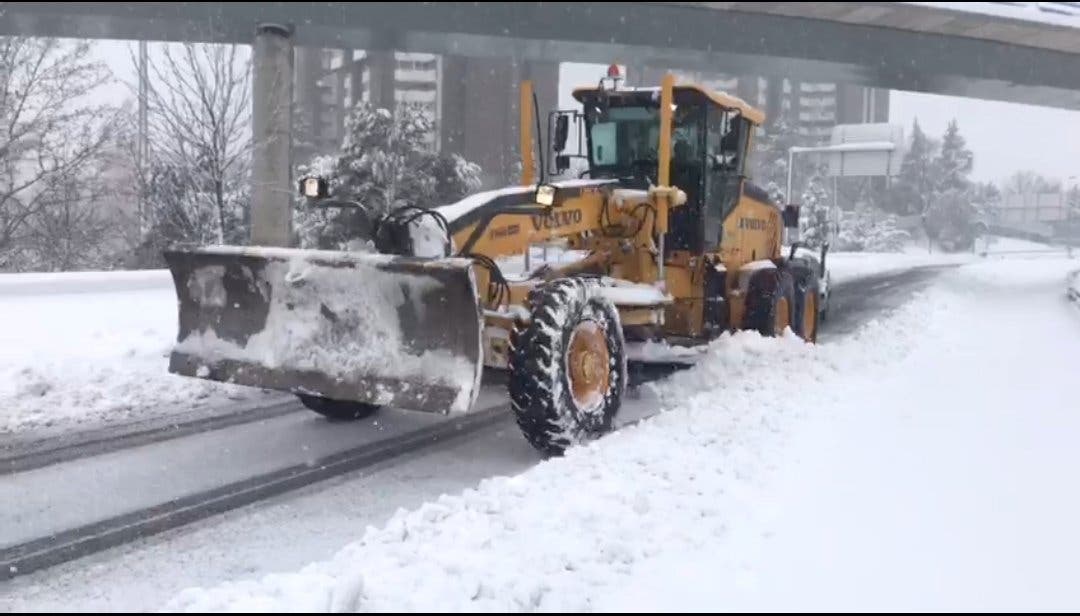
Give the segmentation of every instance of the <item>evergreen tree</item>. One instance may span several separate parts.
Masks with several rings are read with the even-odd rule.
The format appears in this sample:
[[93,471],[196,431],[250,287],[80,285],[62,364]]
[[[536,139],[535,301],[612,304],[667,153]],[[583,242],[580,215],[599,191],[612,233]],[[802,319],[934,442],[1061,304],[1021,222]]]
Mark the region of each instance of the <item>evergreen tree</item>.
[[978,187],[973,186],[968,178],[973,166],[973,155],[966,147],[965,139],[959,134],[958,123],[954,120],[949,123],[943,138],[939,154],[935,157],[933,166],[934,184],[926,214],[927,231],[945,250],[966,250],[971,248],[978,233],[977,228],[985,210],[986,200],[994,198],[992,193],[983,194]]
[[935,187],[935,177],[933,172],[934,154],[937,145],[923,133],[916,118],[913,127],[910,146],[902,162],[899,175],[887,201],[892,212],[899,215],[911,215],[925,212],[931,201]]
[[347,132],[343,151],[338,157],[319,157],[299,169],[300,175],[314,174],[330,179],[331,193],[340,198],[354,200],[362,205],[362,210],[309,208],[300,203],[294,217],[295,229],[301,246],[362,249],[370,235],[370,223],[383,214],[407,205],[429,208],[454,202],[480,188],[480,168],[456,154],[433,152],[427,142],[435,127],[420,106],[400,104],[393,113],[362,102],[354,108],[347,120]]
[[831,204],[831,197],[825,186],[824,178],[819,174],[815,174],[811,179],[801,197],[800,226],[800,239],[807,246],[813,248],[820,248],[830,237],[829,228]]
[[979,211],[979,215],[987,221],[998,219],[1003,197],[1001,191],[995,184],[988,182],[975,184],[972,189],[973,201]]
[[[789,112],[785,110],[766,127],[759,130],[760,136],[755,138],[756,145],[750,161],[751,175],[756,183],[765,187],[772,199],[778,203],[782,203],[788,200],[789,196],[784,194],[788,176],[789,150],[792,146],[806,145],[806,139],[799,134]],[[806,157],[796,157],[795,181],[800,182],[814,173],[814,166]]]
[[954,119],[949,123],[941,145],[940,151],[934,162],[935,186],[935,192],[943,192],[951,190],[964,191],[970,187],[968,176],[972,172],[973,162],[973,153],[966,148],[966,141],[959,133],[957,121]]
[[950,189],[937,195],[926,215],[926,225],[931,236],[944,249],[948,251],[968,250],[973,247],[980,213],[979,208],[973,199],[971,191]]

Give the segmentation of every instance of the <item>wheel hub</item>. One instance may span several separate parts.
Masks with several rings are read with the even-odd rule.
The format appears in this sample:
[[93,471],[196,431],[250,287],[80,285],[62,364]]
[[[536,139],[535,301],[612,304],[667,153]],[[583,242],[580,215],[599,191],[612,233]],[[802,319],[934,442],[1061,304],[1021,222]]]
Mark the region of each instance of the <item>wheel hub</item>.
[[573,399],[579,410],[590,411],[600,406],[609,387],[609,369],[610,357],[603,329],[595,321],[587,321],[578,325],[571,334],[567,356],[568,378]]

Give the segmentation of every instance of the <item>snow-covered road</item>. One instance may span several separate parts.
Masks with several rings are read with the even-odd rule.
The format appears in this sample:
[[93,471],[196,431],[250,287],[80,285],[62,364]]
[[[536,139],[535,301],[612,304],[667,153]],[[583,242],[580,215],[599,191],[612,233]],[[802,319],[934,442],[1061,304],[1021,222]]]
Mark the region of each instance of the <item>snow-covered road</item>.
[[[146,610],[161,604],[187,585],[214,585],[222,579],[292,570],[309,561],[330,557],[342,536],[336,529],[383,524],[398,506],[413,507],[440,494],[458,492],[493,474],[516,474],[539,460],[508,418],[503,424],[471,437],[465,442],[437,447],[438,452],[411,456],[313,488],[306,494],[293,494],[132,545],[0,584],[0,608],[43,610],[55,609]],[[9,523],[23,526],[23,540],[43,529],[71,527],[186,494],[291,463],[294,459],[320,459],[355,443],[371,425],[333,426],[302,410],[296,414],[177,439],[48,467],[21,476],[27,478],[9,486],[7,502],[20,504],[6,515]],[[885,277],[892,285],[882,291],[882,280],[870,278],[842,287],[840,309],[822,331],[822,339],[831,341],[848,329],[844,318],[865,319],[868,311],[895,306],[934,278],[928,270],[917,276]],[[642,398],[627,402],[620,417],[627,421],[656,407],[656,397],[644,391]],[[396,416],[376,417],[380,435],[396,435]],[[114,498],[94,499],[95,489]],[[64,487],[70,482],[84,487],[72,491]],[[296,443],[296,451],[287,450],[289,441]],[[399,419],[427,419],[409,415]],[[0,477],[0,487],[11,481]]]
[[183,592],[166,607],[189,610],[591,610],[846,609],[1077,609],[1080,605],[1074,562],[1080,550],[1080,497],[1070,488],[1080,456],[1073,445],[1080,430],[1074,375],[1080,363],[1080,327],[1061,293],[1062,278],[1075,262],[1047,259],[998,261],[961,268],[890,317],[877,320],[844,340],[811,348],[793,339],[771,340],[744,333],[718,343],[708,361],[659,385],[667,413],[514,476],[483,481],[479,487],[399,513],[379,528],[341,530],[358,538],[332,558],[292,573]]
[[[1069,447],[1080,433],[1072,375],[1080,364],[1080,320],[1062,296],[1062,282],[1077,262],[1046,256],[986,260],[941,274],[935,284],[893,315],[858,326],[831,320],[817,348],[743,334],[717,345],[704,363],[655,387],[668,413],[541,465],[509,421],[429,452],[227,514],[210,521],[0,585],[0,610],[288,609],[593,610],[926,609],[1078,609],[1080,594],[1071,588],[1071,555],[1080,549],[1080,533],[1068,526],[1080,509],[1068,472],[1080,459]],[[875,280],[867,270],[858,291],[869,310],[895,306],[931,278],[904,287],[904,276]],[[217,448],[227,457],[229,436],[222,433]],[[93,476],[81,478],[93,503]]]
[[[255,390],[168,374],[168,353],[176,337],[176,296],[167,270],[127,272],[39,274],[0,274],[0,435],[32,432],[54,434],[189,412],[194,408],[225,407],[239,399],[264,399],[268,396]],[[927,255],[914,250],[907,254],[840,253],[829,256],[835,284],[881,273],[898,271],[918,265],[968,259],[972,256]]]

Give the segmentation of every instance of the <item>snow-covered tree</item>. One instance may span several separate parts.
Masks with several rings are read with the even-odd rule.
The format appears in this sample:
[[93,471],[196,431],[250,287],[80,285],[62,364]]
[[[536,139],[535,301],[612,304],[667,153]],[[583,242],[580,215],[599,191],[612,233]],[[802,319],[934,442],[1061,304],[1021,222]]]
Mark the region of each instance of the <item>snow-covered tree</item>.
[[926,226],[931,237],[944,249],[950,251],[968,250],[972,247],[977,236],[977,224],[980,218],[980,210],[971,191],[951,189],[937,195],[926,214]]
[[1056,192],[1060,190],[1060,182],[1045,177],[1035,172],[1028,170],[1016,172],[1005,181],[1003,187],[1004,192],[1018,195]]
[[70,255],[85,249],[87,256],[92,252],[95,234],[54,236],[62,227],[64,218],[80,220],[89,227],[97,228],[101,219],[87,201],[92,191],[80,189],[80,183],[96,177],[102,153],[111,137],[117,114],[116,109],[91,103],[87,97],[110,78],[106,66],[91,59],[89,43],[85,41],[67,42],[52,38],[4,37],[0,38],[0,269],[54,268],[79,265],[67,257],[54,259],[56,247],[63,245],[65,254]]
[[910,146],[901,164],[900,172],[886,201],[891,212],[900,215],[918,214],[925,212],[931,201],[936,187],[933,167],[936,144],[924,134],[916,119],[913,125]]
[[840,226],[836,249],[843,251],[896,252],[901,251],[910,239],[910,233],[899,228],[896,216],[882,213],[869,209],[858,209],[859,210],[844,213]]
[[965,250],[971,248],[978,231],[978,225],[982,220],[985,201],[993,198],[993,194],[981,194],[968,178],[973,166],[973,156],[959,132],[957,121],[953,120],[949,124],[943,137],[939,154],[935,157],[932,169],[934,182],[925,214],[925,222],[928,235],[946,250]]
[[973,167],[973,153],[966,148],[966,141],[959,133],[958,124],[955,119],[949,123],[938,154],[934,161],[933,168],[935,179],[934,186],[935,192],[943,192],[951,190],[960,191],[966,191],[970,186],[969,176]]
[[115,188],[103,179],[106,159],[98,159],[82,173],[64,176],[46,186],[41,197],[45,206],[29,219],[24,239],[25,251],[23,265],[38,271],[70,271],[86,269],[107,269],[113,266],[120,239],[115,214],[105,212],[105,202],[115,199]]
[[980,216],[987,222],[997,219],[1000,214],[1000,210],[1003,198],[1001,191],[994,183],[987,182],[973,184],[970,190],[972,197],[972,202],[975,204]]
[[147,167],[148,176],[141,178],[148,211],[146,242],[161,246],[176,242],[210,243],[245,241],[247,235],[245,223],[249,206],[250,165],[253,145],[251,130],[251,62],[240,46],[187,43],[179,46],[163,45],[160,59],[149,58],[147,96],[150,163]]
[[346,137],[342,153],[336,157],[320,157],[299,168],[300,175],[319,175],[330,180],[331,190],[335,197],[354,200],[363,206],[363,210],[312,208],[301,202],[296,209],[294,221],[299,243],[304,246],[347,248],[350,239],[366,236],[369,231],[364,226],[381,215],[406,205],[428,208],[453,202],[480,188],[480,167],[453,153],[435,153],[428,144],[427,137],[434,127],[421,106],[399,104],[394,113],[361,102],[352,111],[346,122]]
[[802,195],[800,203],[800,240],[809,247],[818,248],[830,239],[830,226],[831,197],[825,186],[824,178],[817,173],[810,180]]
[[[755,137],[755,144],[750,160],[751,175],[756,183],[766,188],[772,198],[779,203],[787,201],[787,195],[783,195],[787,182],[788,175],[789,151],[791,146],[807,145],[807,138],[799,134],[789,113],[785,111],[759,131],[761,135]],[[808,158],[800,157],[795,160],[796,166],[795,173],[796,181],[803,181],[815,173],[814,164]]]
[[874,221],[865,243],[865,250],[872,252],[900,252],[911,239],[910,234],[899,227],[896,215],[888,214]]

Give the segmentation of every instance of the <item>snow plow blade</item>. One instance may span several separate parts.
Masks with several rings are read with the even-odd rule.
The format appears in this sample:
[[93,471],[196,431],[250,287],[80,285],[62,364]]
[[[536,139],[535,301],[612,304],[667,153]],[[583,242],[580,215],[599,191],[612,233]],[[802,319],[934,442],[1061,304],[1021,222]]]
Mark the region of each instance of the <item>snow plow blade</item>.
[[165,251],[164,256],[171,271],[178,298],[179,332],[170,360],[170,373],[301,394],[415,410],[446,413],[469,411],[475,400],[480,383],[482,318],[471,261],[463,259],[426,259],[375,254],[278,248],[224,246]]

